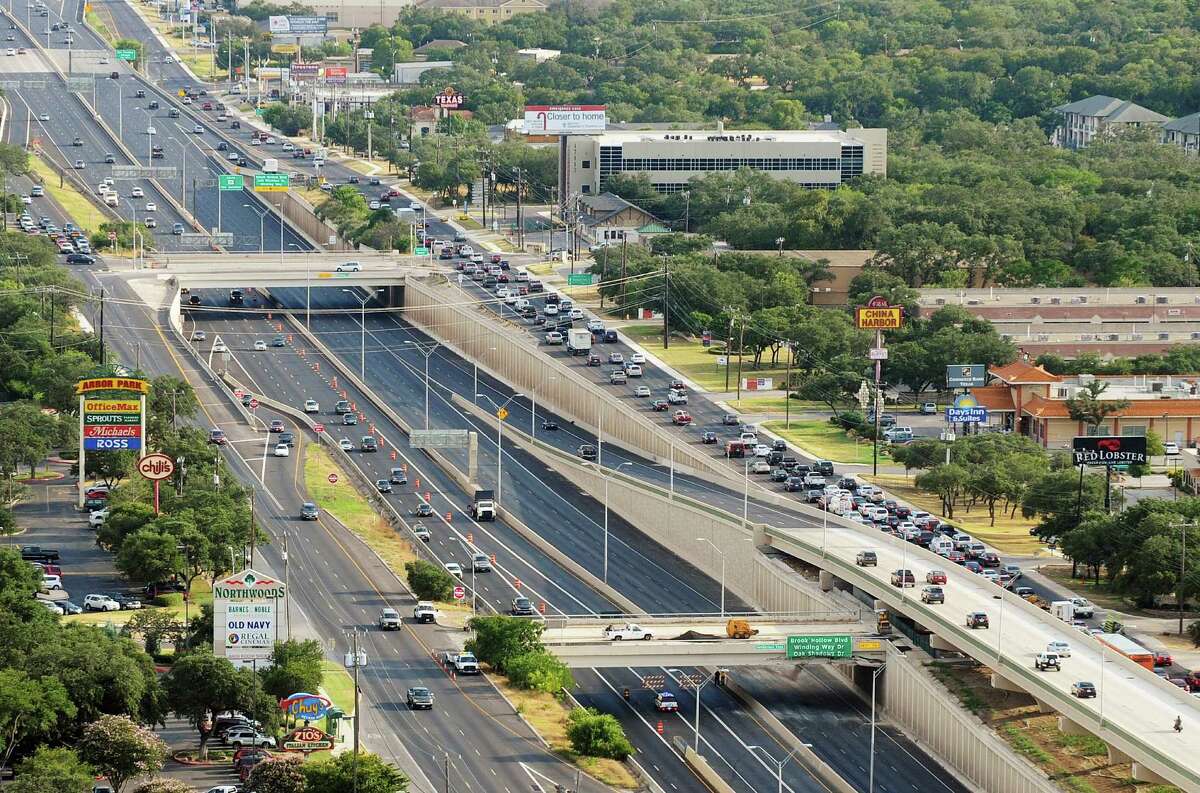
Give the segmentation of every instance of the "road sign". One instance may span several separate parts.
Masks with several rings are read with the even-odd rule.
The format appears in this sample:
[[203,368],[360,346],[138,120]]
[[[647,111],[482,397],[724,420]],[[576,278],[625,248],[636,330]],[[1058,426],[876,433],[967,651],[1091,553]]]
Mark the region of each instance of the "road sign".
[[288,190],[290,183],[288,174],[284,173],[259,173],[254,175],[254,190],[258,192],[269,191],[284,191]]
[[425,256],[429,255],[429,250],[427,247],[419,246],[414,249],[414,255],[421,256]]
[[256,410],[259,405],[259,401],[256,399],[251,399],[249,403],[249,408],[252,410]]
[[137,470],[144,478],[154,481],[165,479],[169,477],[174,473],[175,467],[173,460],[167,455],[159,453],[154,453],[146,456],[137,462]]
[[1084,436],[1074,438],[1072,443],[1075,465],[1112,466],[1148,463],[1146,436]]
[[853,637],[849,635],[793,635],[787,637],[786,654],[789,659],[794,658],[820,657],[829,658],[850,658],[853,653]]
[[324,424],[318,423],[313,425],[314,432],[318,433],[322,433],[326,430]]
[[241,388],[237,388],[233,391],[235,398],[241,399],[245,395],[245,391]]
[[453,598],[456,600],[463,600],[466,594],[465,587],[461,585],[456,585],[453,590]]
[[[876,297],[871,299],[866,307],[857,307],[855,314],[857,327],[861,329],[880,330],[892,330],[900,328],[903,323],[902,306],[889,306],[885,299]],[[877,304],[880,300],[884,301],[882,305]]]
[[81,76],[69,76],[65,78],[66,86],[69,91],[78,92],[91,91],[95,85],[95,78],[91,76],[79,77]]
[[415,429],[410,432],[410,447],[416,449],[440,449],[444,448],[455,449],[468,448],[468,430],[421,430]]
[[219,174],[217,182],[220,191],[239,191],[243,189],[244,185],[244,177],[238,174]]
[[497,414],[498,418],[502,421],[506,419],[509,414],[509,412],[506,407],[502,407],[498,409]]
[[579,274],[569,274],[567,278],[567,286],[591,286],[593,283],[593,275],[589,273],[581,273]]
[[869,360],[888,360],[888,352],[887,348],[870,348],[868,356]]
[[117,234],[113,231],[109,231],[106,236],[109,241],[115,241],[117,238]]
[[126,165],[113,165],[111,171],[112,179],[120,180],[171,179],[178,177],[178,169],[174,167],[169,167]]
[[116,59],[123,61],[135,61],[137,58],[137,51],[133,49],[116,49],[115,51]]
[[946,383],[948,388],[957,388],[980,387],[984,386],[986,380],[985,365],[981,364],[960,365],[955,364],[946,366]]
[[327,475],[327,480],[329,484],[335,484],[339,481],[339,477],[337,473],[332,473],[332,472]]

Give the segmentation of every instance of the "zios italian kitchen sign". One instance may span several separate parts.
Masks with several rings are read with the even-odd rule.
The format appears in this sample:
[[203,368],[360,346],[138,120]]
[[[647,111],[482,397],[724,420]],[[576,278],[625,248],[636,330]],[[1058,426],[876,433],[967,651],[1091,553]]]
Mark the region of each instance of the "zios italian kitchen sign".
[[296,751],[306,753],[331,749],[334,743],[332,737],[318,728],[310,726],[305,726],[296,730],[284,737],[281,748],[286,751]]
[[285,588],[281,581],[249,568],[217,581],[213,587],[214,623],[214,651],[240,667],[255,667],[268,665],[271,652],[280,635],[278,616],[280,611],[279,600],[285,596]]

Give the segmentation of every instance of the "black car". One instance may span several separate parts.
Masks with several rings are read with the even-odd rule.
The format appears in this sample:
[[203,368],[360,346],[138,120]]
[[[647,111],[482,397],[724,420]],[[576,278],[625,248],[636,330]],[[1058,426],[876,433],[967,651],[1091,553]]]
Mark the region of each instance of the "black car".
[[174,108],[171,108],[168,114],[170,118],[179,118],[180,114],[178,110]]
[[785,480],[785,485],[784,489],[789,492],[797,492],[804,489],[803,477],[791,476]]
[[217,150],[222,151],[228,151],[228,145],[225,141],[218,142]]
[[387,479],[380,479],[375,482],[376,489],[380,493],[391,493],[393,489],[391,481]]
[[293,432],[285,431],[279,435],[278,442],[287,444],[290,448],[295,445],[295,436]]
[[739,417],[735,414],[724,414],[722,418],[722,424],[728,426],[735,426],[739,425],[740,421]]
[[106,594],[120,605],[121,610],[134,610],[142,608],[142,601],[137,597],[128,595],[121,593],[111,592]]
[[783,456],[782,452],[776,451],[770,451],[765,459],[771,466],[782,466]]
[[348,184],[359,184],[360,180],[358,176],[352,174],[348,179]]
[[303,520],[317,520],[319,517],[319,511],[315,503],[310,502],[306,502],[302,504],[300,511],[300,518]]
[[535,610],[531,601],[527,597],[519,596],[514,598],[510,609],[510,613],[515,616],[531,616],[535,614]]
[[95,258],[90,255],[78,253],[74,253],[66,255],[66,263],[71,264],[90,265],[95,263]]
[[771,470],[770,477],[771,481],[776,482],[786,482],[789,477],[788,471],[781,467],[776,467]]
[[707,431],[702,434],[701,441],[705,444],[715,444],[719,441],[716,432]]
[[378,177],[371,177],[369,180],[369,184],[373,186],[377,186],[381,185],[381,179]]
[[783,452],[787,450],[787,446],[786,442],[782,439],[776,439],[772,441],[771,448],[774,451]]
[[434,701],[433,693],[428,689],[424,687],[412,687],[407,690],[406,700],[409,708],[413,710],[420,709],[428,709],[432,710]]
[[1084,681],[1080,681],[1072,684],[1071,689],[1072,695],[1078,698],[1095,698],[1097,695],[1097,688],[1090,682]]
[[555,431],[559,429],[557,422],[547,419],[543,419],[541,423],[542,430]]
[[583,444],[578,447],[577,454],[580,458],[585,460],[594,461],[597,459],[597,448],[590,444]]
[[230,123],[230,129],[240,129],[241,127],[240,121],[235,120]]
[[148,110],[154,110],[159,109],[159,104],[157,100],[151,100],[148,104]]
[[831,477],[835,474],[833,463],[827,460],[818,460],[815,464],[815,470],[817,471],[826,477]]
[[106,153],[104,157],[104,163],[109,164],[115,164],[115,155],[111,153]]
[[135,98],[145,98],[146,94],[144,89],[137,89],[135,93]]
[[858,489],[858,481],[852,477],[842,477],[837,484],[838,487],[854,492]]

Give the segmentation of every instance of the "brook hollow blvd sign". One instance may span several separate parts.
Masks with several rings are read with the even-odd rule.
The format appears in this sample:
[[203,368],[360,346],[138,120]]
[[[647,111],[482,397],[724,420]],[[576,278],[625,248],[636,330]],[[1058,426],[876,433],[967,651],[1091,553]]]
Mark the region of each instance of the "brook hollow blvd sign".
[[852,635],[793,635],[787,637],[786,650],[786,655],[788,659],[817,657],[826,658],[851,658],[854,647]]

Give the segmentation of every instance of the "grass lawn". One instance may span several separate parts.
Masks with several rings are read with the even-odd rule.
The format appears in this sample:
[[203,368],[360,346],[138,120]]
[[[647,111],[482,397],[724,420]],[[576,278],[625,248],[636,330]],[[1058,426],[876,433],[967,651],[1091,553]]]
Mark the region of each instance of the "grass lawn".
[[[315,443],[305,444],[305,459],[304,472],[306,489],[313,501],[361,538],[377,553],[394,573],[404,579],[405,563],[419,559],[410,543],[395,532],[388,523],[350,483],[350,479],[324,448]],[[461,627],[470,615],[469,604],[460,605],[452,601],[438,603],[439,624]],[[329,484],[327,477],[330,472],[338,473],[339,484]]]
[[59,205],[71,220],[89,236],[105,218],[99,209],[71,183],[65,180],[60,183],[60,177],[48,164],[39,157],[30,157],[30,165],[48,195]]
[[[961,527],[968,534],[1005,553],[1027,556],[1049,555],[1041,541],[1029,535],[1029,530],[1035,525],[1034,521],[1022,518],[1019,510],[1016,519],[1001,513],[1002,504],[998,504],[995,526],[991,526],[986,507],[978,505],[969,512],[962,507],[956,506],[954,519],[950,522]],[[863,478],[884,488],[897,497],[915,506],[935,514],[940,514],[942,509],[938,496],[916,489],[913,478],[898,474],[889,475],[867,476]]]
[[535,264],[527,265],[525,269],[531,274],[541,276],[548,276],[552,274],[557,263],[553,261],[548,261]]
[[[64,622],[85,624],[95,626],[110,624],[118,628],[122,626],[137,612],[131,611],[117,611],[115,612],[89,612],[63,617]],[[192,583],[190,616],[194,618],[200,615],[203,604],[212,602],[211,584],[207,579],[199,578]],[[184,606],[181,592],[162,595],[154,602],[144,601],[147,606],[169,611],[182,623],[184,616]]]
[[194,49],[186,38],[176,34],[174,24],[160,18],[155,14],[146,13],[141,4],[131,4],[132,8],[138,13],[149,26],[165,38],[175,57],[185,64],[201,79],[209,80],[225,76],[225,70],[214,67],[214,60],[209,51]]
[[578,756],[572,751],[566,732],[568,709],[550,694],[519,689],[509,686],[503,676],[493,675],[489,678],[500,689],[516,709],[549,744],[552,751],[578,766],[605,784],[624,789],[636,789],[638,784],[636,779],[623,763],[613,760]]
[[[691,341],[672,336],[669,349],[662,350],[661,324],[655,325],[634,325],[623,328],[624,333],[651,351],[656,356],[704,390],[719,392],[726,391],[726,368],[717,365],[717,354],[706,351],[717,347],[706,348],[697,340]],[[770,377],[781,385],[786,374],[786,362],[781,356],[781,361],[784,365],[777,368],[767,368],[753,369],[750,358],[743,358],[742,377]],[[737,363],[735,355],[730,361],[732,367],[728,374],[729,382],[728,391],[736,391]]]
[[[848,436],[844,431],[823,420],[792,420],[790,429],[784,429],[784,421],[767,421],[761,425],[820,459],[826,459],[837,463],[866,465],[872,463],[872,444],[866,441],[856,441]],[[879,461],[891,463],[891,459],[882,445],[879,451]]]
[[320,693],[324,694],[334,705],[339,708],[347,715],[352,715],[354,711],[354,700],[353,679],[351,675],[341,664],[326,659],[321,662],[324,673],[323,681],[320,687]]
[[[1099,607],[1131,616],[1140,617],[1162,617],[1173,618],[1178,612],[1168,609],[1157,611],[1141,609],[1132,604],[1110,586],[1102,572],[1099,584],[1094,583],[1093,579],[1080,577],[1071,578],[1071,564],[1066,562],[1061,564],[1047,564],[1039,567],[1039,572],[1063,586],[1090,600]],[[1196,618],[1185,613],[1185,625]],[[1080,573],[1085,569],[1081,565]]]
[[102,38],[110,44],[115,44],[117,37],[106,23],[100,19],[99,15],[94,11],[88,11],[85,15],[85,20],[90,27]]

